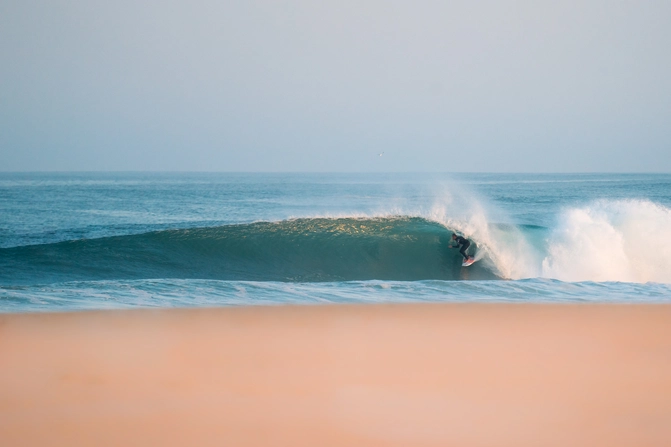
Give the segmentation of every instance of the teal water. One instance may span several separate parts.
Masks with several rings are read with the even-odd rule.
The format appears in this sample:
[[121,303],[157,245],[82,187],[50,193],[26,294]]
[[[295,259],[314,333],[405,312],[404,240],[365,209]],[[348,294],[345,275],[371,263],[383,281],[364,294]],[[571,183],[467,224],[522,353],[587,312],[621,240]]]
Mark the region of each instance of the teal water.
[[[1,173],[0,178],[0,312],[14,312],[111,308],[359,302],[448,301],[598,301],[669,301],[671,297],[671,175],[661,174],[240,174],[117,173]],[[471,252],[479,261],[463,269],[458,251],[448,247],[452,231],[472,240]]]

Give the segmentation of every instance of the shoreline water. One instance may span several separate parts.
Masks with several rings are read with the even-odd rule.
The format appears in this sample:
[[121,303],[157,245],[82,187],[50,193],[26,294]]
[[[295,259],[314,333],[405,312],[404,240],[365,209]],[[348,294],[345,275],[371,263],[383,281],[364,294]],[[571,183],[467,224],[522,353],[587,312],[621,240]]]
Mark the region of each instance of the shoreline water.
[[307,445],[563,445],[660,446],[671,443],[671,331],[671,306],[661,304],[376,304],[360,305],[289,306],[194,309],[128,310],[9,314],[0,314],[0,437],[9,445]]

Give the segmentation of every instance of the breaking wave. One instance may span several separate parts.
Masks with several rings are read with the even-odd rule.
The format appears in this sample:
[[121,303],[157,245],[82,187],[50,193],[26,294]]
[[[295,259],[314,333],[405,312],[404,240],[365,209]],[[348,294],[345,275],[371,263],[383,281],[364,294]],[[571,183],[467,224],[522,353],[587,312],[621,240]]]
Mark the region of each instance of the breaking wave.
[[[146,233],[6,248],[0,249],[0,285],[42,284],[71,281],[156,279],[207,279],[236,281],[316,282],[382,280],[401,281],[434,280],[474,280],[548,278],[569,282],[648,282],[671,283],[671,210],[647,200],[613,201],[609,200],[563,209],[551,228],[489,223],[485,209],[472,208],[466,218],[454,219],[439,212],[427,213],[426,217],[403,216],[377,217],[302,218],[280,221],[156,231]],[[468,268],[461,268],[462,259],[458,251],[449,249],[451,232],[463,234],[473,242],[470,252],[479,262]]]

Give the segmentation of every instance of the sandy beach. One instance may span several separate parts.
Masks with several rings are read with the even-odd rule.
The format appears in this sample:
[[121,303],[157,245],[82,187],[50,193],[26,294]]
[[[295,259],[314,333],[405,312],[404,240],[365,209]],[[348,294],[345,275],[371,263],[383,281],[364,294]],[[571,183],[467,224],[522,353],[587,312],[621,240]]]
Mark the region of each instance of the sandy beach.
[[149,310],[0,315],[0,444],[4,446],[145,446],[149,445],[312,446],[521,446],[671,446],[671,305],[574,305],[414,304],[386,305],[254,307],[183,310]]

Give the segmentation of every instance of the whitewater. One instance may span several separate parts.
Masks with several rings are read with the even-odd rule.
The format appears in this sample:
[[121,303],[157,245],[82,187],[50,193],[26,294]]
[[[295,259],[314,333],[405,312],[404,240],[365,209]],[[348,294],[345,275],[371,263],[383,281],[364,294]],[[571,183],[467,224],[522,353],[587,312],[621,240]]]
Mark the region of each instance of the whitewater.
[[[4,173],[0,175],[0,312],[15,312],[146,307],[228,306],[232,305],[438,301],[574,302],[666,302],[671,300],[671,174],[252,174],[114,173]],[[463,269],[458,250],[449,247],[453,232],[472,240],[470,251],[479,262]]]

